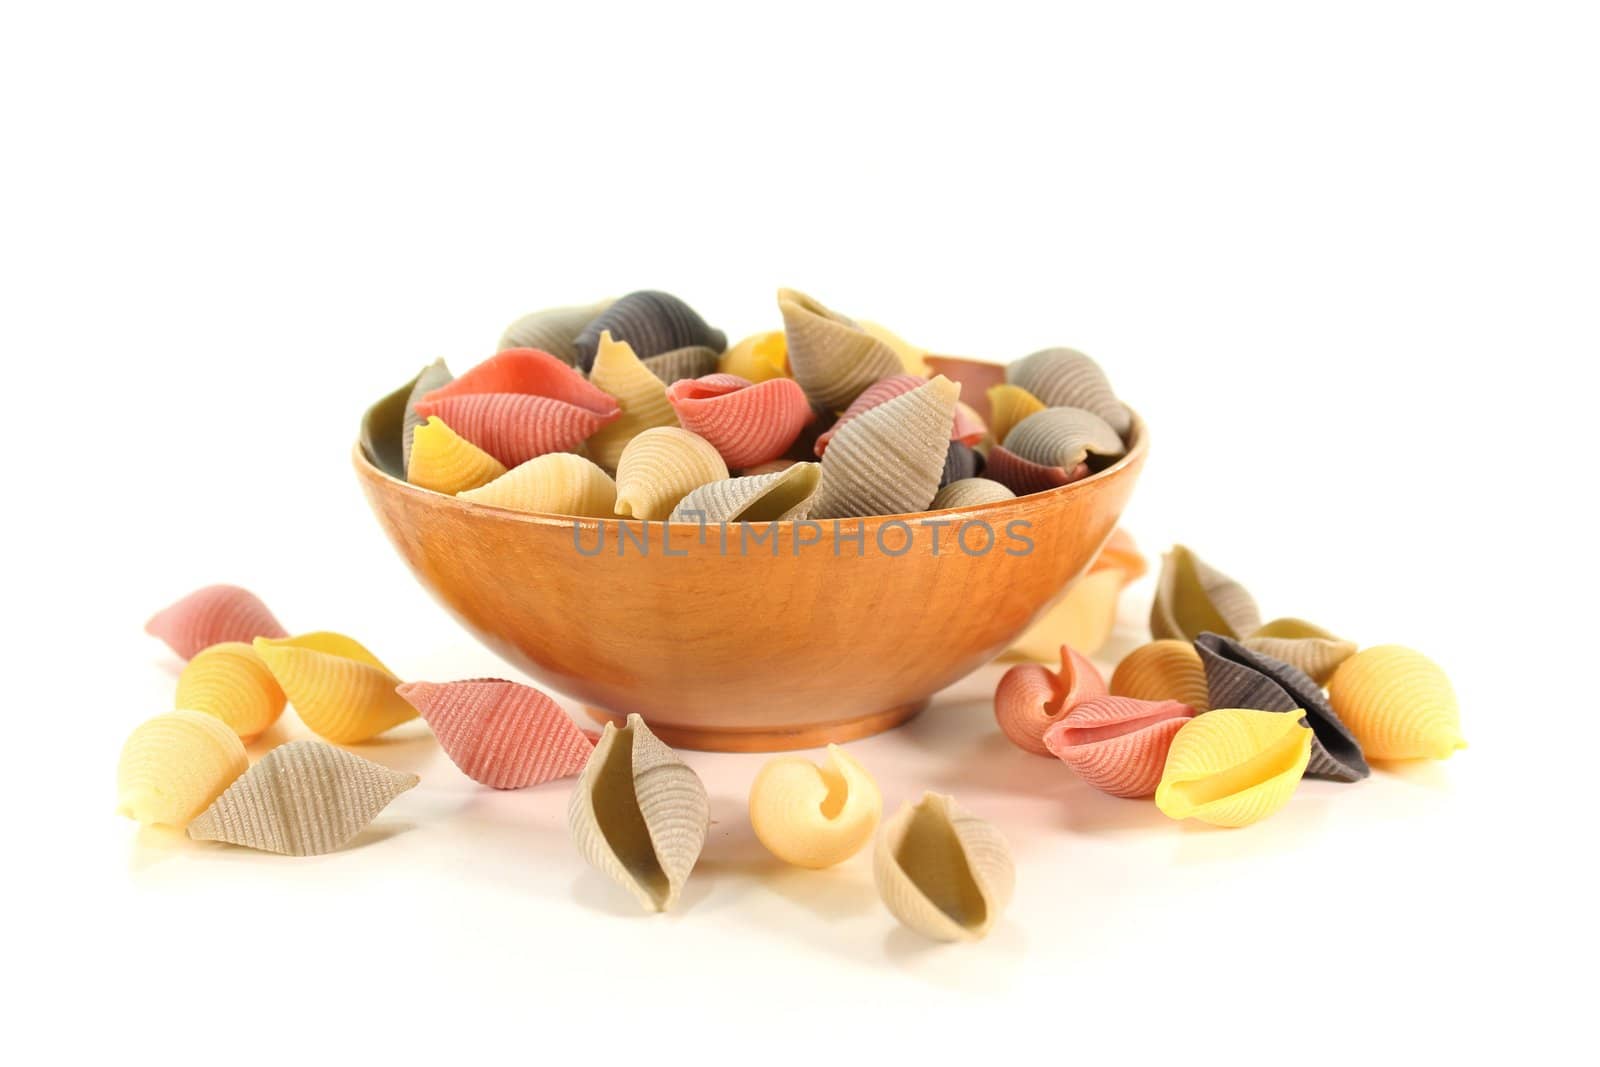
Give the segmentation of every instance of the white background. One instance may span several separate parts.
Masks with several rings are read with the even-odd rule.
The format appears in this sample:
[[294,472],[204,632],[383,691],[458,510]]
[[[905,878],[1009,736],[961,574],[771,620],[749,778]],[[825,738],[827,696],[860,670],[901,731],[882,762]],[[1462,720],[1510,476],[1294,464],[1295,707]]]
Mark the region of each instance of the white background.
[[[509,13],[453,3],[428,14],[337,6],[8,5],[0,19],[0,310],[7,393],[6,616],[6,1043],[225,1062],[294,1054],[537,1062],[606,1052],[649,1060],[935,1058],[1094,1063],[1116,1058],[1299,1062],[1514,1050],[1568,1057],[1593,991],[1593,615],[1597,207],[1595,23],[1581,5],[1130,6],[1032,12],[1006,5],[740,5],[712,11],[677,2],[640,10],[524,4]],[[364,752],[423,774],[356,850],[306,861],[188,846],[111,816],[113,765],[128,729],[169,706],[177,662],[139,630],[147,614],[197,585],[230,580],[258,590],[291,628],[348,630],[412,679],[505,673],[411,581],[364,508],[346,456],[363,406],[439,355],[469,366],[521,312],[651,286],[679,292],[733,337],[777,325],[775,287],[792,284],[936,350],[1006,360],[1056,342],[1088,350],[1154,429],[1154,452],[1125,523],[1148,551],[1180,539],[1253,588],[1268,615],[1301,614],[1368,644],[1400,640],[1432,654],[1457,681],[1470,750],[1351,787],[1310,782],[1280,816],[1228,833],[1171,824],[1149,806],[1104,798],[997,738],[986,705],[997,671],[980,672],[909,728],[854,746],[893,806],[929,787],[952,792],[1011,836],[1019,891],[1003,925],[979,946],[933,947],[898,929],[873,895],[866,856],[821,875],[779,869],[751,838],[741,805],[760,758],[688,754],[711,788],[716,826],[681,913],[647,919],[581,864],[563,833],[564,784],[497,796],[458,775],[417,725]],[[1149,579],[1128,594],[1119,648],[1141,639]]]

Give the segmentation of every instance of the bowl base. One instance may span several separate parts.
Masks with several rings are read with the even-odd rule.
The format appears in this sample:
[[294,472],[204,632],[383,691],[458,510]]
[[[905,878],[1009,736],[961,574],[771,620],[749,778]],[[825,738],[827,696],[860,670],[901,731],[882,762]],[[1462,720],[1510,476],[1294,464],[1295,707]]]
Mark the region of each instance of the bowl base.
[[[733,728],[681,727],[646,719],[651,731],[669,747],[708,751],[756,753],[823,747],[831,743],[845,743],[885,731],[908,721],[927,707],[928,700],[901,705],[867,715],[831,723],[812,724],[791,728]],[[582,704],[583,711],[598,723],[625,724],[626,715]]]

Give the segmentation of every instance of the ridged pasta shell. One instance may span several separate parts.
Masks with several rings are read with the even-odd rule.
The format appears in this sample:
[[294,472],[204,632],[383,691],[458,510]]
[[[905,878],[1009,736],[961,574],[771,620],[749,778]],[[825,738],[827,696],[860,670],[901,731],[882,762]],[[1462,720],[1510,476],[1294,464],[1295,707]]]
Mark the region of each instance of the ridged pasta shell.
[[665,384],[669,385],[679,380],[703,377],[717,372],[721,356],[716,350],[703,346],[690,346],[673,350],[643,359],[642,363],[648,370]]
[[463,773],[478,782],[496,789],[518,789],[580,774],[594,749],[594,743],[553,699],[536,688],[498,679],[475,679],[448,683],[416,682],[399,686],[395,692],[413,706],[432,729],[442,749]]
[[122,748],[117,771],[117,812],[144,824],[183,827],[196,817],[249,766],[245,746],[233,730],[219,718],[199,711],[183,709],[157,716],[136,727]]
[[807,295],[791,289],[778,290],[778,303],[785,325],[790,369],[813,405],[827,411],[844,411],[870,384],[903,371],[902,363],[892,348],[865,332],[853,321],[829,309]]
[[280,717],[287,699],[267,666],[250,644],[242,642],[222,642],[201,650],[186,665],[178,680],[174,708],[204,712],[223,721],[246,743],[256,738]]
[[615,514],[617,487],[612,477],[586,457],[563,452],[535,457],[483,486],[460,493],[460,499],[519,511],[576,516],[609,517]]
[[575,339],[591,321],[609,308],[614,301],[608,299],[593,304],[561,307],[534,312],[516,320],[502,333],[496,351],[511,349],[534,349],[549,353],[568,365],[576,366],[580,360]]
[[1007,380],[1030,393],[1047,407],[1068,407],[1088,410],[1100,417],[1119,435],[1126,435],[1131,427],[1131,414],[1116,396],[1100,367],[1087,355],[1069,348],[1051,348],[1039,351],[1012,363],[1007,369]]
[[437,416],[430,416],[413,433],[406,474],[407,481],[423,488],[450,495],[477,488],[506,474],[506,467],[493,457],[457,434]]
[[323,631],[279,639],[256,638],[254,646],[305,724],[318,735],[337,744],[358,744],[417,716],[415,710],[393,691],[400,682],[364,645],[344,635]]
[[1025,418],[1012,429],[1001,444],[1011,453],[1029,462],[1070,472],[1080,465],[1120,457],[1127,451],[1120,435],[1098,415],[1083,409],[1067,407],[1050,407]]
[[743,339],[722,355],[715,369],[721,373],[733,374],[755,383],[788,376],[788,351],[786,334],[782,329],[752,335]]
[[588,439],[587,450],[590,457],[603,468],[615,470],[628,443],[641,432],[655,427],[676,426],[678,422],[663,382],[643,365],[627,343],[614,340],[608,330],[601,333],[590,376],[591,383],[614,397],[621,410],[620,417],[599,429]]
[[708,524],[731,522],[756,522],[803,518],[820,480],[820,466],[814,463],[797,463],[774,473],[721,480],[698,487],[681,500],[669,517],[672,522],[702,522]]
[[650,732],[641,716],[631,714],[622,730],[608,722],[573,792],[569,807],[569,829],[574,843],[586,861],[634,895],[647,911],[665,911],[673,905],[699,856],[709,829],[709,800],[700,778]]
[[825,767],[796,756],[779,757],[766,763],[755,778],[749,795],[749,814],[757,839],[783,862],[818,870],[835,865],[855,855],[872,837],[883,811],[880,791],[869,773],[837,745],[828,745]]
[[200,841],[217,841],[289,856],[311,856],[337,851],[361,833],[394,798],[418,784],[417,775],[398,772],[320,741],[302,740],[278,745],[235,781],[187,826],[190,838]]
[[1207,632],[1196,639],[1194,646],[1204,666],[1209,703],[1213,706],[1255,709],[1274,712],[1303,712],[1313,735],[1307,775],[1352,783],[1371,774],[1357,739],[1335,713],[1319,686],[1302,670],[1249,649],[1236,640]]
[[1042,744],[1070,767],[1088,784],[1111,795],[1127,798],[1151,797],[1159,786],[1171,742],[1181,728],[1197,713],[1195,708],[1175,700],[1149,701],[1117,696],[1104,696],[1080,703],[1046,731]]
[[930,510],[958,509],[1015,499],[1015,494],[999,482],[980,477],[970,477],[949,482],[939,490],[930,506]]
[[1164,557],[1150,616],[1151,636],[1157,639],[1177,639],[1191,641],[1207,631],[1238,639],[1260,628],[1260,615],[1253,597],[1240,584],[1209,566],[1184,545],[1176,545]]
[[370,406],[363,416],[360,431],[360,440],[363,453],[378,468],[393,477],[404,479],[408,461],[411,432],[419,420],[414,409],[415,401],[424,393],[449,381],[450,373],[441,359],[425,367],[409,380]]
[[1080,463],[1070,471],[1051,465],[1036,463],[1019,456],[1002,446],[997,445],[990,448],[987,456],[986,471],[987,476],[999,481],[1019,496],[1047,491],[1087,477],[1091,472],[1088,463]]
[[1358,646],[1304,620],[1293,618],[1281,618],[1265,624],[1244,640],[1245,647],[1296,667],[1308,674],[1319,686],[1325,684],[1342,662],[1356,653]]
[[1091,661],[1068,646],[1059,647],[1060,669],[1054,673],[1041,664],[1027,663],[1011,667],[1002,677],[995,692],[994,707],[996,720],[1003,734],[1021,749],[1042,756],[1051,754],[1043,739],[1047,730],[1080,703],[1106,695],[1105,682]]
[[1246,709],[1223,708],[1199,715],[1183,726],[1173,738],[1155,800],[1160,811],[1174,819],[1194,818],[1216,826],[1239,827],[1261,820],[1283,807],[1299,784],[1308,761],[1313,735],[1301,716]]
[[941,376],[866,412],[844,427],[822,459],[821,482],[809,514],[812,519],[840,518],[924,511],[936,494],[943,471],[948,437],[959,387]]
[[1346,660],[1335,672],[1328,686],[1332,705],[1371,758],[1384,760],[1445,759],[1467,745],[1462,735],[1457,698],[1447,676],[1434,662],[1414,650],[1396,645],[1383,645],[1364,650]]
[[643,432],[634,438],[623,452],[617,468],[615,514],[638,519],[666,519],[681,500],[697,487],[728,478],[729,472],[721,456],[711,444],[693,433],[677,427],[657,427]]
[[[819,435],[813,445],[814,453],[820,458],[840,429],[867,411],[926,384],[927,378],[909,374],[898,374],[875,382],[859,395],[831,426]],[[950,439],[966,445],[974,445],[983,439],[988,430],[982,419],[968,406],[958,401],[955,406]]]
[[[1173,700],[1188,705],[1202,712],[1210,708],[1205,667],[1195,647],[1187,641],[1164,639],[1150,642],[1130,652],[1116,667],[1110,682],[1110,694],[1147,701]],[[1225,703],[1221,706],[1250,706]]]
[[424,418],[416,409],[417,402],[425,395],[449,383],[454,378],[442,357],[424,368],[415,380],[409,395],[403,415],[401,433],[403,469],[409,472],[416,431],[424,422]]
[[928,792],[914,805],[907,801],[883,826],[874,849],[874,876],[881,897],[892,914],[907,927],[934,940],[979,940],[987,934],[1010,901],[1014,890],[1015,868],[1006,841],[992,825],[965,810],[949,796]]
[[927,376],[925,359],[928,354],[927,350],[912,344],[880,324],[865,320],[861,320],[856,323],[862,331],[887,346],[895,353],[906,373],[921,376]]
[[223,642],[248,642],[259,636],[276,638],[286,636],[287,632],[260,599],[248,590],[235,585],[219,584],[198,589],[153,615],[145,624],[145,632],[165,642],[180,658],[189,659],[206,647]]
[[718,450],[730,469],[744,469],[781,457],[816,417],[800,386],[793,379],[777,378],[756,384],[732,374],[718,374],[677,382],[668,389],[668,399],[682,427],[704,438]]
[[726,347],[726,338],[722,331],[711,328],[694,309],[677,297],[664,292],[647,290],[631,293],[620,298],[586,325],[574,340],[580,365],[586,370],[592,367],[598,350],[601,333],[608,331],[618,340],[627,342],[638,357],[645,358],[691,346],[709,347],[721,353]]
[[990,387],[987,393],[990,414],[988,422],[993,441],[997,443],[1003,443],[1007,434],[1026,418],[1047,409],[1043,403],[1022,387],[1006,383]]
[[945,461],[940,480],[940,488],[958,481],[969,480],[978,476],[985,468],[984,458],[971,447],[959,441],[951,440],[947,445]]

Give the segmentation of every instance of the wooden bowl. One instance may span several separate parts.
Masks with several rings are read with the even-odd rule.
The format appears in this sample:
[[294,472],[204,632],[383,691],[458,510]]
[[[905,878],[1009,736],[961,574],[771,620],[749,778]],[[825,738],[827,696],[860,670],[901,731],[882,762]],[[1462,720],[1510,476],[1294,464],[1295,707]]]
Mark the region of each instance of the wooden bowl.
[[[419,489],[379,471],[356,447],[355,466],[364,491],[384,530],[423,586],[488,647],[544,684],[581,701],[600,722],[638,712],[670,746],[732,751],[772,751],[847,741],[891,728],[921,711],[931,695],[998,655],[1083,572],[1115,528],[1147,455],[1147,431],[1136,417],[1127,456],[1101,473],[1047,492],[967,509],[817,523],[774,522],[728,527],[726,551],[717,527],[517,513]],[[994,543],[982,552],[986,527]]]

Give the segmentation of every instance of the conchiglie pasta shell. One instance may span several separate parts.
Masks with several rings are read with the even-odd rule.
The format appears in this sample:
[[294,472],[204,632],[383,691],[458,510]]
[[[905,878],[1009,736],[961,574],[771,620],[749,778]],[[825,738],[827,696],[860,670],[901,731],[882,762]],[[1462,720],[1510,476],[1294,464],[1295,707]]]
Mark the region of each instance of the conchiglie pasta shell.
[[822,460],[821,482],[810,512],[810,518],[825,519],[924,511],[936,494],[943,471],[949,433],[959,387],[941,376],[870,410],[844,426]]
[[929,792],[915,805],[908,802],[883,825],[874,850],[874,876],[881,897],[892,914],[907,927],[934,940],[979,940],[987,934],[1010,901],[1014,890],[1015,870],[1007,843],[994,827],[965,810],[950,797]]
[[375,656],[358,642],[346,636],[326,631],[273,640],[258,638],[253,644],[305,724],[321,737],[338,744],[358,744],[417,716],[414,709],[393,691],[400,682]]
[[1106,695],[1105,682],[1089,659],[1064,645],[1059,647],[1060,670],[1053,673],[1040,664],[1019,664],[1009,669],[998,684],[994,699],[995,718],[1003,734],[1021,749],[1042,756],[1051,754],[1043,740],[1046,731],[1081,702]]
[[417,709],[437,737],[440,746],[461,771],[474,780],[497,789],[518,789],[580,774],[595,746],[553,699],[533,687],[496,679],[476,679],[449,683],[409,683],[399,686],[396,693]]
[[423,369],[413,383],[403,415],[401,432],[403,469],[409,472],[412,451],[415,441],[415,431],[424,423],[424,417],[416,411],[416,404],[422,396],[449,383],[454,378],[442,357]]
[[956,482],[976,477],[983,471],[985,464],[983,456],[969,446],[959,441],[953,440],[947,443],[945,461],[940,480],[940,487]]
[[1177,701],[1147,701],[1124,697],[1104,696],[1080,703],[1047,730],[1042,741],[1047,749],[1073,769],[1086,783],[1113,796],[1139,798],[1152,796],[1159,785],[1172,738],[1196,714],[1196,709]]
[[720,374],[678,382],[668,389],[668,398],[680,424],[716,447],[730,469],[744,469],[782,457],[816,415],[798,384],[791,379],[779,378],[756,384],[734,375]]
[[182,828],[195,818],[249,766],[244,745],[231,727],[215,716],[188,709],[173,711],[147,721],[134,730],[122,748],[117,775],[117,812],[144,824]]
[[477,488],[503,475],[506,471],[505,466],[488,454],[457,434],[438,417],[433,415],[414,431],[407,465],[407,481],[423,488],[450,495]]
[[1447,676],[1434,662],[1416,651],[1397,645],[1383,645],[1360,651],[1338,667],[1329,683],[1329,694],[1333,707],[1371,758],[1384,760],[1445,759],[1467,745],[1461,731],[1458,701]]
[[1117,432],[1099,416],[1083,409],[1067,407],[1051,407],[1026,417],[1013,428],[1001,443],[1007,451],[1030,462],[1071,472],[1081,464],[1092,462],[1092,457],[1110,459],[1124,455],[1125,445]]
[[615,513],[616,485],[611,476],[589,459],[570,453],[552,453],[531,459],[485,485],[459,494],[461,499],[517,511],[591,517],[609,517]]
[[1080,408],[1093,412],[1107,423],[1120,435],[1127,434],[1131,426],[1131,416],[1127,408],[1116,397],[1101,368],[1089,356],[1069,348],[1053,348],[1040,351],[1013,363],[1007,368],[1007,380],[1027,391],[1048,407]]
[[666,911],[677,899],[703,847],[709,826],[709,800],[698,776],[650,732],[640,716],[630,715],[624,729],[608,723],[571,796],[568,822],[573,841],[586,861],[634,895],[647,911]]
[[206,648],[188,662],[178,680],[174,708],[204,712],[223,721],[246,743],[257,737],[277,720],[285,706],[286,696],[266,665],[250,644],[239,642],[224,642]]
[[983,477],[971,477],[949,482],[939,490],[930,506],[930,510],[960,509],[1015,499],[1015,493],[1000,483]]
[[286,636],[287,632],[266,606],[255,594],[238,586],[222,584],[204,587],[188,595],[152,616],[145,625],[145,632],[164,641],[180,658],[189,659],[206,647],[223,642],[248,642],[259,636],[276,638]]
[[1209,708],[1206,672],[1199,654],[1189,642],[1178,640],[1157,640],[1131,651],[1119,664],[1111,676],[1110,694],[1146,701],[1175,700],[1203,712]]
[[1128,580],[1123,571],[1103,570],[1088,573],[1073,582],[1063,597],[1045,611],[1006,652],[1005,658],[1049,659],[1062,644],[1092,655],[1104,646],[1115,624],[1120,595]]
[[720,360],[719,353],[714,349],[703,346],[690,346],[673,350],[643,359],[642,363],[648,370],[665,384],[670,385],[679,380],[703,377],[717,372]]
[[576,365],[579,361],[575,339],[590,322],[610,307],[613,301],[608,299],[594,304],[554,308],[532,313],[515,321],[502,333],[496,351],[511,349],[534,349],[549,353],[568,365]]
[[896,397],[901,396],[925,384],[928,379],[908,374],[895,374],[872,383],[853,400],[836,421],[817,437],[813,447],[814,453],[819,457],[824,456],[828,446],[840,430],[862,414]]
[[638,519],[666,519],[681,500],[697,487],[728,478],[727,466],[713,446],[693,433],[677,427],[659,427],[643,431],[628,444],[618,464],[615,514]]
[[272,750],[235,781],[187,827],[193,840],[225,842],[258,850],[293,856],[321,855],[342,848],[358,835],[395,797],[418,784],[418,776],[393,770],[323,742],[306,740],[285,743]]
[[1024,419],[1045,409],[1045,405],[1037,398],[1020,386],[1004,383],[990,388],[987,393],[990,414],[989,419],[989,431],[995,443],[1003,443],[1007,434]]
[[796,866],[819,869],[835,865],[855,855],[872,836],[881,816],[882,802],[878,787],[866,770],[836,745],[828,745],[826,766],[819,767],[800,757],[780,757],[765,764],[752,784],[749,800],[749,815],[758,840],[779,859]]
[[757,383],[775,378],[785,377],[788,373],[788,352],[786,335],[781,329],[748,336],[722,355],[716,368],[718,372],[732,374]]
[[803,518],[820,479],[820,466],[814,463],[798,463],[773,473],[728,479],[709,483],[692,491],[680,501],[670,516],[670,521],[694,523],[756,522]]
[[677,425],[677,418],[668,399],[667,387],[641,363],[627,343],[615,341],[608,331],[602,333],[590,378],[591,382],[615,398],[622,412],[620,417],[596,431],[587,441],[588,454],[598,465],[614,471],[628,443],[641,432],[653,428]]
[[922,376],[927,374],[925,359],[928,354],[927,350],[910,343],[882,325],[862,319],[857,324],[862,331],[891,349],[899,359],[905,373]]
[[419,401],[419,410],[442,419],[457,432],[508,468],[545,454],[570,450],[618,417],[621,410],[613,406],[601,412],[546,397],[509,393],[495,393],[456,396]]
[[[546,398],[599,413],[616,409],[615,400],[587,380],[583,374],[546,352],[529,349],[507,349],[478,364],[457,378],[425,394],[419,401],[436,402],[444,399],[478,395],[517,394]],[[423,416],[432,412],[421,410]]]
[[1184,545],[1177,545],[1164,556],[1150,618],[1152,638],[1192,641],[1206,631],[1238,639],[1260,628],[1260,616],[1253,597],[1237,582],[1209,566]]
[[856,323],[834,312],[800,291],[780,288],[777,301],[785,324],[790,369],[813,405],[827,411],[842,411],[873,382],[903,371],[902,363],[892,348],[863,331]]
[[720,352],[726,347],[726,338],[722,331],[711,328],[694,309],[677,297],[660,291],[638,291],[620,298],[586,325],[574,341],[580,364],[586,370],[592,367],[597,354],[601,333],[608,331],[619,341],[627,342],[638,357],[644,358],[686,347],[708,347]]
[[1194,818],[1220,827],[1241,827],[1267,817],[1285,805],[1302,778],[1309,757],[1312,735],[1301,716],[1244,709],[1217,709],[1196,717],[1182,727],[1172,740],[1163,774],[1155,796],[1157,807],[1172,819]]
[[1019,496],[1047,491],[1087,477],[1091,472],[1087,463],[1081,463],[1069,470],[1051,465],[1036,463],[1014,453],[1002,446],[990,447],[987,458],[986,475],[1004,484]]
[[1356,653],[1358,646],[1304,620],[1293,618],[1281,618],[1265,624],[1243,641],[1247,648],[1292,665],[1303,671],[1319,685],[1325,684],[1340,664]]

